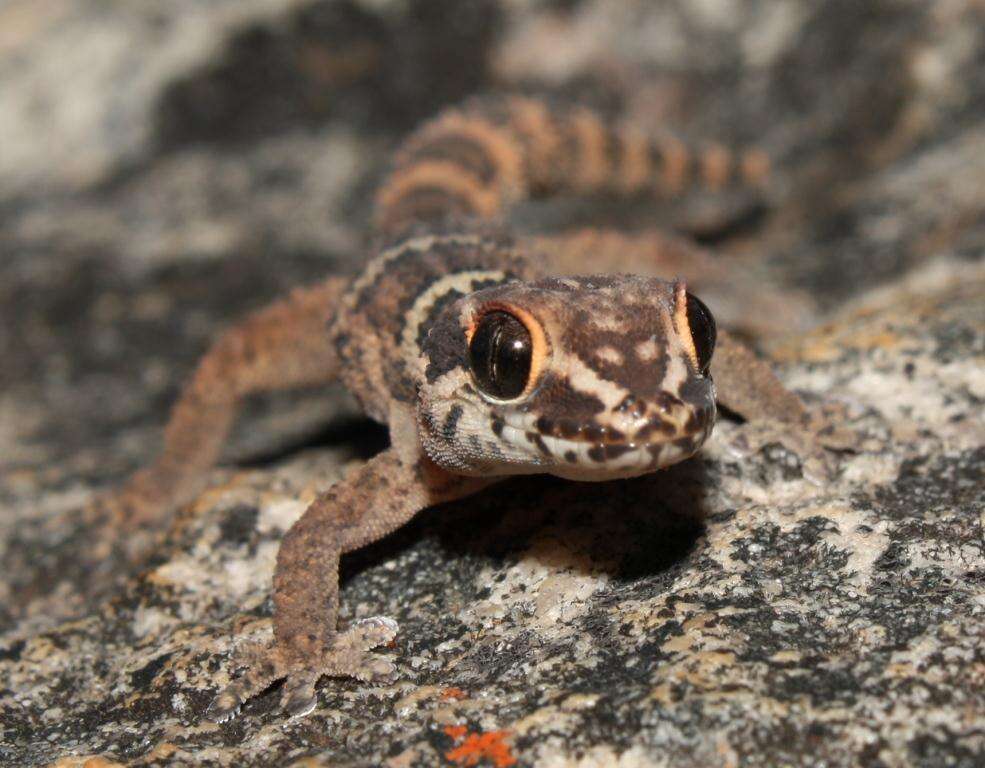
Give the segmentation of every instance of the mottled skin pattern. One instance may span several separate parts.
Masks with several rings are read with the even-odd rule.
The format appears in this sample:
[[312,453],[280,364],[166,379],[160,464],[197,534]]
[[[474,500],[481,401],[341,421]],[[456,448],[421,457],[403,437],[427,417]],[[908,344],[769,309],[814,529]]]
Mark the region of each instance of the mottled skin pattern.
[[[696,183],[717,191],[731,184],[759,185],[768,167],[760,153],[735,156],[716,146],[696,156],[675,140],[655,138],[631,127],[609,123],[585,108],[550,108],[536,99],[498,98],[477,101],[439,116],[412,136],[398,155],[393,173],[379,193],[377,219],[386,243],[350,285],[334,278],[294,294],[229,331],[204,358],[171,416],[161,457],[100,507],[121,526],[150,526],[201,490],[242,398],[252,392],[342,380],[371,417],[389,425],[392,446],[322,494],[287,533],[279,552],[274,580],[274,644],[247,650],[240,660],[247,671],[217,696],[209,714],[220,721],[234,715],[245,700],[284,677],[283,702],[288,713],[299,715],[315,707],[315,684],[322,675],[346,675],[370,681],[393,675],[392,663],[368,651],[393,639],[397,624],[386,618],[368,619],[340,632],[337,626],[339,556],[379,539],[435,503],[467,496],[505,476],[545,472],[580,481],[630,477],[673,464],[697,452],[712,430],[717,399],[761,429],[755,434],[792,445],[819,475],[830,469],[823,445],[842,446],[845,437],[809,412],[757,358],[722,332],[708,372],[712,325],[682,282],[620,273],[659,274],[663,255],[676,267],[692,252],[696,267],[707,263],[706,255],[663,233],[592,232],[515,239],[497,222],[511,204],[529,197],[556,193],[671,194]],[[525,351],[527,368],[495,369],[518,389],[507,396],[491,395],[472,356],[485,332],[507,316]]]

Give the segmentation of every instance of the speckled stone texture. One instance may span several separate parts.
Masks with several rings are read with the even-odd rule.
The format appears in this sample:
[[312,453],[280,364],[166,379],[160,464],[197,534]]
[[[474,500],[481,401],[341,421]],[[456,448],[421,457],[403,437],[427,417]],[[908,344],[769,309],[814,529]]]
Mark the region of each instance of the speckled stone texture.
[[[976,2],[562,2],[230,0],[157,4],[15,0],[0,6],[0,604],[0,764],[15,766],[539,766],[553,768],[748,765],[981,766],[985,760],[985,12]],[[789,384],[810,399],[837,402],[865,442],[827,486],[804,481],[797,458],[774,446],[747,457],[732,448],[743,426],[725,418],[699,458],[643,480],[585,486],[531,477],[426,513],[399,533],[343,560],[343,621],[384,614],[400,622],[392,686],[323,680],[317,710],[295,722],[282,718],[275,689],[254,700],[230,724],[209,724],[202,712],[231,675],[234,648],[270,633],[269,585],[279,540],[316,492],[385,444],[385,431],[360,419],[348,398],[336,391],[272,398],[251,405],[209,490],[180,513],[137,574],[112,561],[95,574],[71,566],[86,540],[76,521],[84,503],[151,456],[175,388],[219,327],[293,285],[329,272],[352,272],[365,255],[371,194],[394,144],[417,119],[471,92],[516,87],[559,92],[711,139],[760,142],[777,160],[777,191],[764,209],[707,216],[704,200],[678,211],[707,242],[774,285],[811,293],[819,324],[793,339],[780,328],[762,345]],[[653,206],[586,201],[519,212],[525,226],[653,223]]]

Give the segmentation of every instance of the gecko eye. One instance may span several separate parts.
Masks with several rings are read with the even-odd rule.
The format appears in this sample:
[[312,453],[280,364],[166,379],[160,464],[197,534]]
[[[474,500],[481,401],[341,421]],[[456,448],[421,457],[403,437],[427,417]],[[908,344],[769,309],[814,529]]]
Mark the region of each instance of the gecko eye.
[[512,399],[518,397],[525,389],[530,375],[533,345],[530,333],[524,324],[514,316],[505,311],[490,311],[481,318],[469,342],[469,361],[477,384],[485,394],[498,399]]
[[687,320],[697,358],[698,367],[702,374],[707,374],[711,362],[716,340],[716,325],[713,317],[707,306],[693,295],[687,292]]

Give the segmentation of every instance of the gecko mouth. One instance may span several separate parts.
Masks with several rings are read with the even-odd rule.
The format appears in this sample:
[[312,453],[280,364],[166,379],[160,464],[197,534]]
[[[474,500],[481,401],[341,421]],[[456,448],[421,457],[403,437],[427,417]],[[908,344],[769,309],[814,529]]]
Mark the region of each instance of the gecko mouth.
[[687,410],[683,418],[671,419],[665,417],[640,420],[633,429],[624,431],[595,423],[576,423],[568,420],[553,422],[518,412],[509,412],[494,420],[494,428],[500,439],[523,451],[537,453],[536,462],[543,470],[565,478],[588,480],[627,477],[643,474],[674,464],[694,454],[710,435],[716,411],[711,407]]

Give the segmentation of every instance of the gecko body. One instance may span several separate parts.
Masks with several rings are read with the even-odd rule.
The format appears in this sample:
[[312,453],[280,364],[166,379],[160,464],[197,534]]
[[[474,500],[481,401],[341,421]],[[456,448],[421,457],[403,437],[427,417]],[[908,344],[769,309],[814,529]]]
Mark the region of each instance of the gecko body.
[[717,327],[710,311],[681,280],[659,277],[662,253],[688,251],[678,240],[658,232],[525,237],[512,235],[502,220],[512,205],[528,198],[562,193],[673,194],[695,183],[717,191],[733,184],[761,185],[767,168],[761,153],[734,155],[718,147],[696,155],[675,140],[656,138],[579,107],[552,108],[533,98],[487,98],[447,111],[407,140],[378,196],[377,223],[386,243],[353,281],[332,278],[294,293],[229,330],[204,357],[172,412],[161,455],[104,505],[122,527],[159,525],[165,515],[200,491],[243,397],[257,391],[342,381],[369,416],[389,426],[391,446],[319,496],[283,538],[274,579],[274,642],[247,650],[240,661],[247,670],[219,693],[209,712],[214,719],[227,720],[249,698],[284,677],[283,706],[295,716],[315,707],[315,682],[325,674],[384,680],[395,672],[391,661],[370,651],[395,637],[396,623],[381,616],[338,631],[338,557],[384,536],[432,504],[466,496],[512,474],[548,473],[578,481],[636,477],[692,456],[712,433],[717,400],[752,422],[777,425],[775,433],[808,460],[825,456],[822,445],[836,442],[837,431],[819,423],[758,358]]

